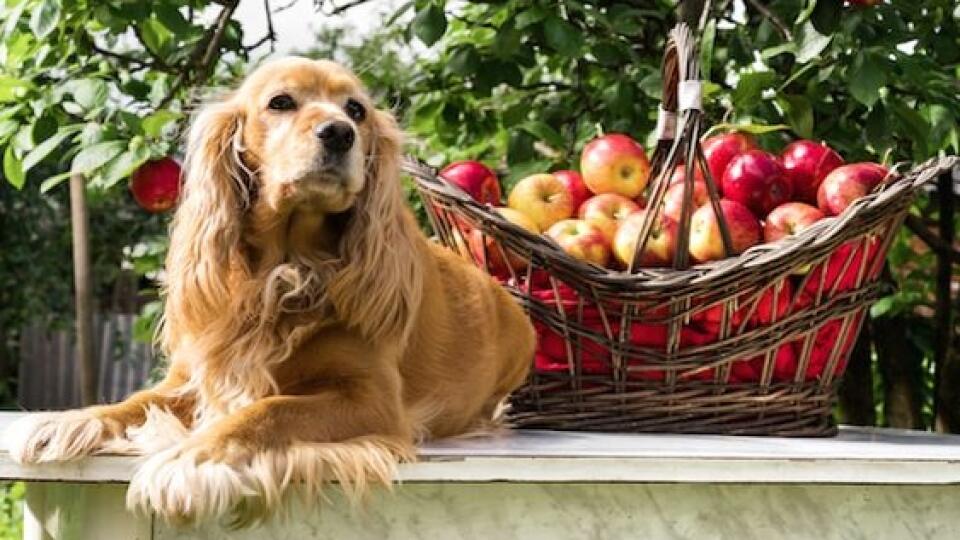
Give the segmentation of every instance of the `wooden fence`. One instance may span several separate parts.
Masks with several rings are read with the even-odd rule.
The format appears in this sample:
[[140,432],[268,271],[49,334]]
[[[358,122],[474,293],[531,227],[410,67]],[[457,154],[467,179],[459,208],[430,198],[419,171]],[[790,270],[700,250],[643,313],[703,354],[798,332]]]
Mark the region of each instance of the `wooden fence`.
[[[21,332],[18,403],[21,407],[28,410],[66,409],[80,406],[79,366],[76,360],[73,333],[69,330],[50,330],[41,326],[30,326]],[[102,403],[118,401],[144,386],[154,365],[155,358],[150,345],[135,340],[133,334],[134,314],[109,314],[95,316],[95,352],[98,363],[98,401]]]

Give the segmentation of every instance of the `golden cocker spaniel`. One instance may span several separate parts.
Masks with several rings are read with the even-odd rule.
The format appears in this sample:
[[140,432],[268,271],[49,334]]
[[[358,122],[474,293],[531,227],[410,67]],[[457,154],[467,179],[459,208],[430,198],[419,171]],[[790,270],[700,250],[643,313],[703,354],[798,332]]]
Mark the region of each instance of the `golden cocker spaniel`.
[[234,94],[199,111],[188,134],[183,195],[173,221],[166,271],[166,304],[160,339],[171,365],[164,381],[117,404],[27,417],[8,431],[4,440],[14,459],[27,464],[68,460],[95,453],[126,452],[146,455],[128,489],[128,506],[155,512],[170,521],[187,522],[227,515],[243,523],[274,513],[291,485],[302,485],[302,495],[315,496],[325,481],[338,480],[350,496],[359,496],[370,482],[390,483],[397,461],[413,459],[416,440],[468,433],[490,422],[502,401],[526,376],[536,340],[531,324],[514,299],[490,278],[448,250],[427,240],[404,203],[400,175],[401,134],[392,115],[375,109],[354,74],[333,62],[290,58],[270,62],[252,73]]

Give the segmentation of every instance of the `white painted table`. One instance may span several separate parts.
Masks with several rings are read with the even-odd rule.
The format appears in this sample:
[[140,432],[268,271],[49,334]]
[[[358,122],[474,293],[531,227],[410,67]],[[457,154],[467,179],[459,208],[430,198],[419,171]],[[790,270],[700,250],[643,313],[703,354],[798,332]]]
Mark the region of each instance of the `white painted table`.
[[[332,504],[296,512],[291,520],[233,534],[215,527],[179,531],[149,518],[130,515],[123,510],[124,485],[137,463],[132,458],[104,456],[59,466],[20,467],[0,453],[0,478],[28,481],[25,539],[297,539],[577,539],[730,538],[734,539],[829,538],[859,539],[960,538],[960,437],[891,430],[845,428],[833,439],[799,439],[656,435],[610,435],[525,431],[503,437],[432,443],[421,450],[419,463],[402,466],[400,484],[392,493],[378,493],[364,510],[352,511],[334,494]],[[0,413],[0,430],[16,415]]]

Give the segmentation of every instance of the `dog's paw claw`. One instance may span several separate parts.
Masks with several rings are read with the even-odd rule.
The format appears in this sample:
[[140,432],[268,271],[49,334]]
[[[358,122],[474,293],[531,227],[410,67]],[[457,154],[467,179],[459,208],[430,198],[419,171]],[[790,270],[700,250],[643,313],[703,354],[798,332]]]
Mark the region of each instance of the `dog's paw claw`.
[[100,448],[105,439],[106,427],[103,421],[85,410],[57,413],[33,414],[20,419],[11,424],[3,434],[3,445],[14,461],[24,464],[31,464],[72,460],[91,454]]

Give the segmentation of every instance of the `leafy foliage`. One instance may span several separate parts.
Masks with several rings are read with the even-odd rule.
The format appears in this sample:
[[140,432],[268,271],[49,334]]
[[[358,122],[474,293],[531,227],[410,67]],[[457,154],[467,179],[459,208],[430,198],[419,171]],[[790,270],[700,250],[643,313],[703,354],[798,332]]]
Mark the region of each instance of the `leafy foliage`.
[[[239,23],[230,19],[236,3],[219,3],[203,0],[163,0],[155,2],[108,2],[49,0],[8,0],[0,12],[0,38],[4,52],[0,74],[0,140],[5,178],[15,187],[21,190],[40,164],[47,164],[54,173],[41,179],[40,190],[48,191],[74,173],[86,174],[93,188],[109,189],[128,177],[139,165],[151,158],[170,154],[176,150],[178,127],[194,95],[194,87],[229,75],[229,66],[240,66],[242,62],[221,62],[222,55],[246,56]],[[208,22],[216,14],[213,26]]]
[[22,482],[9,483],[3,481],[0,485],[0,540],[18,540],[23,538],[23,501],[25,486]]

